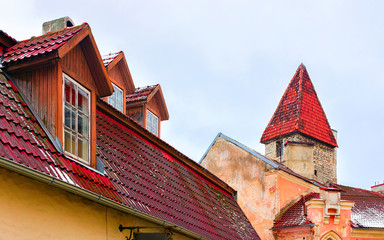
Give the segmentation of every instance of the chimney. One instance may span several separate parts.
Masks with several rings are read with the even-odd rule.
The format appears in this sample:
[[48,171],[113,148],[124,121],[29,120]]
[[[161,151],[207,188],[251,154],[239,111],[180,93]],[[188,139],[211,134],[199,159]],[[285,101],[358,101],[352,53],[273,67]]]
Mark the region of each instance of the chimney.
[[331,216],[334,216],[334,224],[338,224],[340,217],[340,207],[341,193],[340,195],[341,190],[332,187],[329,187],[325,188],[320,188],[320,198],[324,200],[325,201],[324,216],[324,223],[328,223]]
[[375,183],[375,185],[373,186],[371,186],[371,190],[377,192],[378,192],[384,195],[384,180],[383,183]]
[[71,27],[75,25],[72,19],[68,17],[63,17],[58,19],[57,19],[46,22],[43,23],[42,29],[42,33],[45,34],[49,32],[53,32],[61,30],[67,27]]

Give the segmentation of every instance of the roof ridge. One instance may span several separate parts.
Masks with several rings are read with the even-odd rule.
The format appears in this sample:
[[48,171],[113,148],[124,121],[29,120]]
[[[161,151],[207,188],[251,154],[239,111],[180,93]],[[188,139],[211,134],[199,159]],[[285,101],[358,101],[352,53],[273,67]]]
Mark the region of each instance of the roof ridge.
[[28,39],[25,39],[17,42],[17,44],[20,44],[24,42],[28,41],[32,39],[35,39],[40,38],[44,36],[52,35],[62,32],[66,30],[80,28],[80,27],[84,27],[89,24],[86,22],[83,23],[79,25],[68,27],[66,27],[62,29],[56,31],[50,32],[45,33],[47,34],[42,34],[37,36],[33,36]]
[[295,127],[296,130],[298,130],[301,123],[301,115],[302,111],[303,95],[302,93],[303,89],[303,63],[301,63],[298,68],[299,74],[299,83],[298,100],[298,109],[296,122]]

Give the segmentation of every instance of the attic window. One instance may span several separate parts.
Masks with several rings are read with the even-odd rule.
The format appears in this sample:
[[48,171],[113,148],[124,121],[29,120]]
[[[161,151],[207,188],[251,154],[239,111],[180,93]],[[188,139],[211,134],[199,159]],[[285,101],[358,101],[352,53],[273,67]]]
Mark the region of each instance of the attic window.
[[90,102],[90,92],[87,90],[68,76],[63,73],[64,91],[64,147],[65,153],[72,157],[85,163],[89,163],[89,151],[90,146],[89,142],[90,130],[90,120],[89,116]]
[[114,84],[112,82],[113,89],[114,91],[112,95],[108,97],[108,103],[121,112],[123,112],[123,90]]
[[154,114],[151,111],[147,110],[147,127],[146,127],[148,131],[152,132],[154,135],[158,136],[158,117]]

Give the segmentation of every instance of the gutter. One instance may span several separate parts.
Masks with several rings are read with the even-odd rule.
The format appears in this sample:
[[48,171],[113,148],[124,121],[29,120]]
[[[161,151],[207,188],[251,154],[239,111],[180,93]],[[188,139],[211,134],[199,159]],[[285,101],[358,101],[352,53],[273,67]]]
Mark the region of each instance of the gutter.
[[274,227],[269,230],[275,230],[286,229],[300,227],[305,227],[309,226],[310,227],[314,227],[315,225],[315,223],[309,223],[311,224],[296,225],[292,226],[280,227]]
[[66,182],[54,177],[47,175],[36,170],[30,168],[18,163],[12,161],[3,157],[0,157],[0,166],[11,171],[18,173],[22,175],[61,189],[74,194],[85,198],[92,201],[114,209],[140,218],[165,227],[169,227],[177,232],[192,238],[196,239],[205,240],[209,240],[209,238],[204,237],[189,230],[175,225],[175,224],[162,220],[141,212],[112,200],[103,196],[82,188],[76,186]]

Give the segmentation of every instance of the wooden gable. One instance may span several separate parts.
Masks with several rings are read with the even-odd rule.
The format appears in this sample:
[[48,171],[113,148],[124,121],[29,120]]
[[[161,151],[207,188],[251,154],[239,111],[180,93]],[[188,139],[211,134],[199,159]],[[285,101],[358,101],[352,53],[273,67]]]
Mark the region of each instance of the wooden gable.
[[106,69],[110,77],[112,82],[116,83],[124,88],[127,95],[128,94],[132,93],[135,91],[135,87],[134,82],[131,75],[124,53],[121,51],[111,63],[106,66]]
[[100,95],[99,91],[97,87],[94,79],[92,75],[91,70],[88,65],[87,60],[85,57],[81,47],[77,45],[63,57],[60,61],[60,66],[63,72],[65,73],[77,81],[89,90],[96,91],[96,95]]
[[[78,155],[78,150],[70,156],[91,166],[96,168],[96,103],[98,98],[107,96],[113,93],[112,85],[94,40],[89,26],[86,23],[77,27],[64,29],[54,33],[48,33],[36,38],[45,40],[38,41],[34,38],[19,43],[13,48],[8,49],[8,51],[17,51],[14,49],[23,49],[28,52],[34,49],[50,47],[52,49],[43,49],[42,54],[23,59],[18,56],[15,57],[8,52],[10,61],[6,62],[5,69],[14,80],[18,87],[29,102],[31,106],[54,139],[58,139],[61,143],[64,150],[69,153],[64,145],[65,141],[64,136],[64,75],[77,85],[87,91],[87,101],[89,101],[89,110],[86,110],[86,115],[89,120],[85,126],[86,140],[90,146],[81,150],[86,151],[85,155]],[[41,42],[47,42],[47,44],[40,46]],[[68,141],[67,144],[74,144]]]

